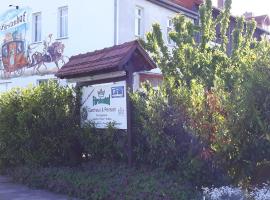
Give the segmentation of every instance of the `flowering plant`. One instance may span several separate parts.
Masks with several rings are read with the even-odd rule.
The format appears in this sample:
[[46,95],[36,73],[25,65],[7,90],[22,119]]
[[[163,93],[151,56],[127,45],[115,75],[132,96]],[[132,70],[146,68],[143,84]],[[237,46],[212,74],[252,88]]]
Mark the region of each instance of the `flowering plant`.
[[260,188],[256,187],[254,188],[249,192],[239,187],[224,186],[219,188],[202,188],[203,190],[203,200],[270,200],[270,186],[269,184],[265,184]]

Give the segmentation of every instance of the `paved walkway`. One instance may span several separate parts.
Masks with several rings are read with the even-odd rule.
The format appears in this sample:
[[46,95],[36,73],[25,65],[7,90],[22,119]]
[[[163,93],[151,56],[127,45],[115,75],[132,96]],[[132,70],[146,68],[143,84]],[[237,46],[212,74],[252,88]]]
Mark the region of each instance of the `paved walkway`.
[[0,176],[0,200],[71,200],[72,198],[61,195],[54,194],[43,190],[34,190],[30,189],[27,187],[20,185],[12,183],[9,178],[2,176]]

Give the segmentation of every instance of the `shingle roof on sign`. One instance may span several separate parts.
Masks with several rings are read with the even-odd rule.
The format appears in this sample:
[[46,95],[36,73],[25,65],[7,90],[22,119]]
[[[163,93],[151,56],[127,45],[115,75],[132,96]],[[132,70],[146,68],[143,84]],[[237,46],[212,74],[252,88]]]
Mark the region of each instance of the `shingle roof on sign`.
[[104,72],[121,70],[121,69],[131,58],[135,52],[138,52],[147,63],[146,68],[148,70],[155,68],[156,66],[149,56],[139,43],[137,40],[133,41],[96,51],[77,55],[70,58],[69,62],[64,65],[56,74],[57,77],[64,78],[80,76],[95,74]]

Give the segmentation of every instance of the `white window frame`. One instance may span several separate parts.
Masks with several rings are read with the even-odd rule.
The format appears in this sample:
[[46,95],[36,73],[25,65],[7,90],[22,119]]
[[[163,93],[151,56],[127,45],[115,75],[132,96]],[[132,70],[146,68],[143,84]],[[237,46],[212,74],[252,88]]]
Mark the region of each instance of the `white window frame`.
[[9,88],[9,84],[13,83],[11,82],[0,82],[0,85],[5,87],[5,91],[2,92],[7,92]]
[[52,81],[58,83],[58,79],[54,78],[49,78],[45,79],[37,79],[37,86],[44,84],[48,84],[49,81]]
[[[58,8],[58,20],[57,18],[58,24],[58,38],[67,38],[68,36],[68,10],[69,12],[68,6],[63,6]],[[65,11],[67,12],[64,12]]]
[[267,31],[269,31],[269,29],[270,25],[269,27],[266,23],[263,23],[262,26],[263,29]]
[[42,38],[42,13],[40,12],[36,12],[38,13],[33,13],[32,16],[32,41],[35,43],[41,42]]
[[169,34],[172,30],[173,32],[174,27],[173,26],[173,19],[169,17],[167,21],[167,44],[171,46],[174,46],[174,44],[173,40],[169,37]]
[[136,6],[135,9],[135,23],[134,27],[135,37],[142,38],[143,38],[144,34],[144,30],[143,19],[144,11],[143,7],[139,6]]

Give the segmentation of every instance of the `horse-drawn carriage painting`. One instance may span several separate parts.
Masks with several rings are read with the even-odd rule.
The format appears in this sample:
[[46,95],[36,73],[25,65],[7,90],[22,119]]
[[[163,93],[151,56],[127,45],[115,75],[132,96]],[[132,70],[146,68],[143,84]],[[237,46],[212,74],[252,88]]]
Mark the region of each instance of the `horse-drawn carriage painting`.
[[42,43],[34,44],[29,44],[27,35],[28,31],[28,15],[27,10],[20,9],[10,11],[11,13],[7,12],[4,16],[0,17],[0,46],[1,50],[0,55],[0,79],[6,79],[16,77],[25,76],[38,75],[53,74],[69,59],[63,55],[65,46],[60,41],[56,41],[52,42],[53,35],[51,33]]
[[24,55],[24,42],[22,41],[15,41],[8,42],[3,45],[2,46],[2,62],[4,67],[3,70],[4,70],[4,74],[9,74],[13,72],[14,73],[17,75],[21,75],[23,71],[23,69],[28,63],[26,58]]

